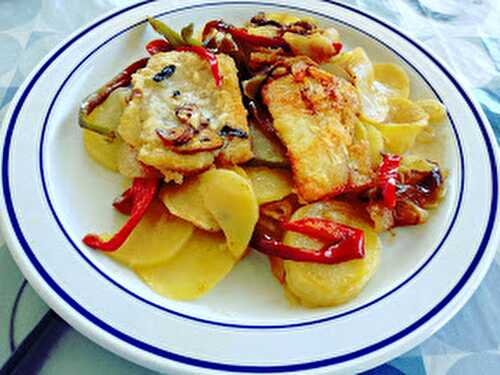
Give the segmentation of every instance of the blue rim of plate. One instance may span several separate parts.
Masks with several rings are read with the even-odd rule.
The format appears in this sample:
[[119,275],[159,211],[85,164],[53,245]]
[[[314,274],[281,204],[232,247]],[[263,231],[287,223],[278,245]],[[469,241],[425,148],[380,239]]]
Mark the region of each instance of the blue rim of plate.
[[[463,89],[442,64],[418,44],[387,23],[360,10],[347,5],[330,0],[322,0],[366,17],[397,34],[425,54],[447,77],[451,81],[468,105],[474,116],[483,136],[490,163],[492,183],[492,191],[491,208],[485,232],[478,249],[471,263],[456,285],[452,289],[441,301],[422,317],[401,331],[376,343],[353,352],[330,358],[304,363],[285,365],[264,366],[238,365],[219,363],[188,357],[155,347],[132,337],[107,324],[88,311],[64,291],[45,270],[34,254],[22,232],[14,210],[9,183],[9,176],[8,171],[11,141],[16,121],[23,105],[29,93],[42,74],[65,49],[91,30],[98,26],[119,15],[156,0],[146,0],[117,11],[89,26],[74,36],[48,58],[44,64],[33,76],[31,80],[26,86],[14,108],[6,130],[4,145],[2,153],[2,183],[6,208],[12,227],[17,238],[26,255],[35,269],[55,293],[86,319],[115,337],[137,348],[158,356],[189,365],[209,369],[237,372],[265,373],[308,370],[328,366],[352,360],[363,356],[383,348],[397,341],[413,332],[432,318],[444,308],[462,289],[474,272],[485,252],[494,227],[498,203],[498,183],[497,166],[493,146],[479,112]],[[311,10],[277,4],[246,2],[242,1],[234,4],[250,4],[279,6],[311,13],[318,13]],[[197,7],[220,5],[229,5],[223,2],[219,3],[200,4],[173,10],[162,15]],[[138,25],[136,24],[122,31],[122,33]],[[319,13],[322,17],[333,18],[327,15]],[[245,328],[266,328],[264,327],[241,327]],[[461,162],[463,168],[463,154]]]
[[[104,278],[123,291],[138,300],[158,309],[176,316],[212,325],[244,329],[278,329],[300,327],[329,321],[343,317],[364,309],[384,299],[408,283],[423,270],[440,250],[452,230],[461,207],[464,187],[464,160],[461,142],[452,117],[448,115],[457,143],[460,159],[460,188],[457,203],[449,225],[443,237],[429,257],[406,279],[382,295],[362,305],[334,315],[303,322],[276,325],[249,325],[220,322],[196,317],[167,308],[151,301],[135,293],[115,280],[99,268],[80,248],[75,240],[71,238],[58,216],[50,198],[48,191],[45,174],[43,150],[47,126],[53,108],[60,94],[75,72],[97,51],[112,40],[133,28],[145,23],[145,21],[140,21],[113,35],[90,52],[71,71],[60,86],[51,102],[43,123],[39,152],[39,166],[44,194],[53,217],[67,240],[82,258],[96,271]],[[300,11],[324,17],[347,26],[370,37],[390,50],[409,65],[426,83],[438,100],[442,101],[439,95],[423,74],[409,61],[384,42],[372,35],[347,22],[339,20],[335,17],[293,6],[261,2],[257,3],[250,1],[231,2],[236,5],[245,4],[257,4],[261,6],[271,6]],[[217,5],[220,3],[211,3],[180,8],[158,14],[153,17],[159,17],[188,9]]]

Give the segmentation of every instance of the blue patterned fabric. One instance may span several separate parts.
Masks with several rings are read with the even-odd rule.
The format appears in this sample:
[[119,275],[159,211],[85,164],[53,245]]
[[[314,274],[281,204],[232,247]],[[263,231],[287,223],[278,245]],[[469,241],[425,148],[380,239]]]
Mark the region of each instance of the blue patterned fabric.
[[[500,0],[352,0],[346,2],[384,18],[418,38],[448,62],[452,69],[464,78],[483,108],[500,141]],[[421,345],[391,362],[366,372],[371,375],[389,375],[404,374],[413,375],[436,374],[460,375],[471,374],[500,374],[500,252],[481,286],[464,308],[443,328]],[[127,2],[118,0],[0,0],[0,121],[4,115],[8,104],[26,75],[55,44],[77,28],[100,14]],[[5,362],[15,348],[45,314],[47,307],[24,280],[0,237],[0,365]],[[40,374],[147,374],[151,372],[130,363],[102,349],[72,329],[68,329],[41,365]]]

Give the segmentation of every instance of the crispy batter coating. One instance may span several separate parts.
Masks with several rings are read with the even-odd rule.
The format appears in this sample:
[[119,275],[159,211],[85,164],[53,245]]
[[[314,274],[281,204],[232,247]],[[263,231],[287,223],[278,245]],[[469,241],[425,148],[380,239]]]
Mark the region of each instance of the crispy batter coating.
[[301,197],[307,201],[314,201],[324,197],[340,193],[350,188],[368,183],[372,177],[368,148],[360,144],[353,144],[353,132],[360,106],[358,97],[354,87],[349,83],[322,70],[311,60],[305,57],[297,57],[285,61],[288,73],[269,81],[262,89],[263,99],[273,117],[273,125],[279,137],[285,146],[291,163],[296,187]]
[[[217,56],[219,70],[223,78],[222,87],[216,88],[209,63],[194,53],[174,51],[155,55],[151,57],[146,67],[134,74],[132,82],[132,97],[120,121],[118,132],[127,143],[138,150],[138,159],[145,164],[157,168],[168,177],[174,175],[179,182],[179,174],[186,175],[209,169],[215,162],[222,164],[238,164],[249,160],[252,156],[251,147],[249,138],[219,135],[220,129],[227,127],[240,130],[248,135],[248,127],[245,110],[242,101],[235,64],[230,57],[222,54]],[[167,144],[158,136],[158,130],[167,136],[174,136],[172,144]],[[158,73],[169,66],[172,74],[158,80]],[[185,137],[176,142],[175,136],[185,129],[189,129],[189,137]],[[206,147],[208,142],[212,147]]]

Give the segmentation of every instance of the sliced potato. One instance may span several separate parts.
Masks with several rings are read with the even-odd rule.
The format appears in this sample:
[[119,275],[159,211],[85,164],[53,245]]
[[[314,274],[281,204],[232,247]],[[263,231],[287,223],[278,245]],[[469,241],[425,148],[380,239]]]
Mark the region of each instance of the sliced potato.
[[375,75],[373,65],[363,48],[359,47],[350,51],[342,53],[339,57],[333,60],[335,65],[346,71],[358,91],[359,96],[361,100],[362,114],[361,118],[371,122],[383,122],[388,114],[389,109],[386,95],[378,91],[374,85]]
[[144,178],[161,177],[161,172],[151,167],[146,166],[139,162],[137,158],[138,153],[134,148],[130,146],[126,143],[122,141],[118,147],[117,154],[117,164],[118,172],[122,175],[129,178],[144,177]]
[[[322,217],[351,226],[363,229],[365,234],[365,257],[363,258],[332,265],[313,263],[289,261],[284,261],[285,273],[285,281],[287,290],[293,294],[301,304],[311,307],[332,306],[347,302],[355,297],[362,290],[377,268],[381,246],[377,235],[370,227],[367,221],[363,220],[361,214],[347,203],[330,201],[331,202],[319,202],[305,206],[296,211],[291,220],[295,220],[306,217]],[[319,249],[323,244],[309,237],[297,233],[287,232],[283,241],[288,245],[304,248]]]
[[245,169],[239,166],[236,165],[232,166],[223,168],[232,171],[236,173],[242,177],[248,180],[249,180],[249,177]]
[[254,156],[254,161],[259,164],[274,166],[284,166],[288,165],[288,160],[286,156],[286,148],[276,139],[273,140],[267,137],[261,129],[254,123],[250,121],[249,124],[250,133],[252,141],[252,149]]
[[165,186],[160,192],[160,198],[168,209],[172,214],[190,222],[202,229],[209,231],[219,231],[221,228],[210,211],[206,208],[203,197],[201,185],[202,184],[199,176],[194,176],[186,179],[182,185],[172,184]]
[[436,100],[432,99],[426,99],[422,100],[419,100],[415,103],[420,106],[429,116],[429,124],[433,125],[441,122],[445,119],[446,115],[446,108],[443,104]]
[[414,145],[416,138],[428,124],[429,115],[419,106],[412,101],[402,98],[389,98],[389,110],[385,123],[372,123],[381,133],[385,141],[386,151],[398,154],[402,154],[409,150]]
[[95,108],[88,116],[85,109],[81,108],[79,115],[79,125],[83,128],[111,138],[115,136],[115,132],[120,120],[120,118],[128,102],[131,92],[130,88],[117,88],[109,94],[105,101]]
[[382,135],[378,129],[371,124],[358,121],[355,125],[354,132],[354,144],[364,144],[368,146],[369,152],[369,159],[371,163],[371,168],[376,169],[382,160],[382,154],[384,150],[384,140]]
[[261,205],[266,203],[280,200],[292,193],[293,187],[293,183],[291,175],[289,171],[282,169],[263,167],[247,167],[246,170],[252,184],[253,189],[257,199],[258,204]]
[[123,142],[118,137],[112,140],[107,137],[95,132],[83,128],[83,140],[86,151],[90,155],[92,159],[105,168],[114,172],[118,172],[118,152]]
[[85,148],[88,153],[97,163],[110,170],[116,172],[118,171],[119,151],[123,144],[123,140],[115,135],[114,131],[118,124],[124,109],[127,104],[127,100],[130,95],[130,89],[126,88],[118,88],[112,92],[104,102],[98,106],[87,116],[81,111],[79,120],[80,125],[83,129],[83,137]]
[[196,229],[190,239],[174,257],[167,261],[157,265],[148,267],[136,267],[135,270],[148,286],[157,293],[166,297],[181,300],[191,300],[200,297],[211,289],[229,273],[237,261],[229,250],[222,234],[204,232]]
[[432,162],[427,159],[425,159],[413,155],[409,155],[402,158],[400,167],[399,171],[403,173],[407,173],[413,170],[421,172],[429,172],[433,170],[437,167],[437,164]]
[[349,74],[347,73],[345,69],[340,66],[336,62],[340,57],[344,53],[341,53],[341,54],[334,57],[327,61],[320,64],[319,66],[320,68],[337,77],[339,77],[349,81],[351,78]]
[[218,169],[213,169],[201,175],[202,187],[201,192],[205,206],[212,215],[217,223],[225,234],[229,249],[235,258],[239,259],[243,254],[247,248],[253,232],[253,230],[258,219],[258,205],[257,200],[250,183],[247,179],[230,170]]
[[390,63],[377,63],[373,65],[374,73],[374,85],[375,89],[388,97],[397,97],[408,98],[410,91],[410,80],[406,71],[398,65]]
[[[276,22],[282,25],[288,25],[301,21],[301,19],[297,16],[286,13],[265,13],[264,17],[267,20]],[[305,20],[305,17],[302,19]],[[307,18],[308,20],[311,18]]]
[[193,225],[168,213],[163,204],[159,201],[155,201],[148,210],[146,214],[134,230],[126,241],[117,251],[109,253],[109,256],[130,267],[153,265],[167,260],[174,256],[190,238],[193,231]]
[[389,106],[389,111],[384,123],[393,124],[400,124],[417,123],[427,125],[429,116],[421,107],[414,102],[407,99],[401,98],[389,98],[388,102]]
[[334,43],[339,41],[339,33],[334,27],[321,30],[319,30],[307,35],[303,35],[292,32],[285,32],[282,37],[290,47],[293,53],[297,56],[307,56],[317,62],[327,61],[338,53]]
[[386,147],[385,148],[388,152],[400,155],[403,154],[413,146],[417,137],[425,127],[425,125],[413,124],[382,124],[377,127],[380,132],[383,135]]
[[372,168],[376,168],[382,161],[382,154],[384,150],[384,139],[381,132],[375,127],[371,124],[366,124],[367,136],[370,152],[372,164]]
[[137,159],[137,154],[136,150],[123,141],[118,148],[117,153],[117,167],[120,174],[127,177],[132,178],[139,177],[143,177],[144,169],[140,162]]
[[253,27],[251,26],[246,29],[249,34],[262,36],[272,38],[277,36],[279,30],[276,26],[272,25],[264,25],[266,26],[261,26]]

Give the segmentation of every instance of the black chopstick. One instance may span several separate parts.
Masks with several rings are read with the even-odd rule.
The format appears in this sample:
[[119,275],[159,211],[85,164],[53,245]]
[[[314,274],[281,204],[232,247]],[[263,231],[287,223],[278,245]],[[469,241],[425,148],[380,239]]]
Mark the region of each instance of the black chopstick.
[[0,375],[26,375],[38,373],[49,353],[65,331],[69,326],[53,311],[49,310],[35,327],[22,342],[17,349],[7,361],[0,370]]

